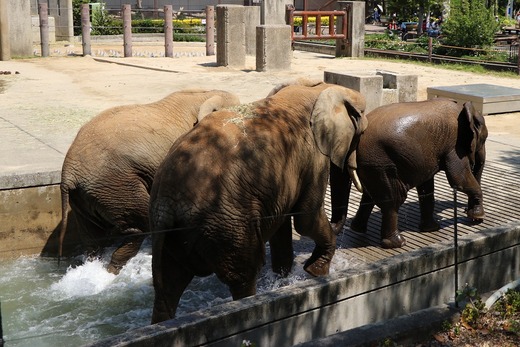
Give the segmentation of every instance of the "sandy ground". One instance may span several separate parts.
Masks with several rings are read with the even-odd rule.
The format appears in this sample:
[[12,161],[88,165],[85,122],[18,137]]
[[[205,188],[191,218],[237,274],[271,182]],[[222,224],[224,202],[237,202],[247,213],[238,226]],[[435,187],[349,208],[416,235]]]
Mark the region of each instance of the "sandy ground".
[[[426,100],[426,87],[484,83],[520,88],[520,77],[499,77],[489,74],[483,75],[415,64],[373,59],[334,58],[330,56],[306,52],[294,51],[290,70],[274,72],[257,72],[255,56],[247,57],[245,68],[237,69],[216,66],[216,56],[205,56],[206,49],[204,43],[174,43],[174,58],[164,58],[164,47],[161,42],[134,42],[133,47],[134,57],[123,58],[123,45],[112,42],[98,42],[92,44],[92,56],[83,57],[81,44],[74,45],[59,43],[51,46],[49,58],[39,58],[39,46],[34,47],[36,58],[16,59],[0,63],[0,71],[10,71],[12,75],[0,75],[0,112],[12,117],[18,114],[37,113],[43,129],[53,134],[65,135],[61,145],[64,151],[80,125],[102,110],[115,105],[153,102],[172,92],[187,88],[211,88],[222,89],[237,93],[242,102],[249,102],[266,96],[276,84],[302,77],[323,79],[324,71],[365,71],[386,70],[394,72],[418,75],[418,100]],[[520,136],[520,112],[486,116],[489,131],[495,135],[506,134]]]

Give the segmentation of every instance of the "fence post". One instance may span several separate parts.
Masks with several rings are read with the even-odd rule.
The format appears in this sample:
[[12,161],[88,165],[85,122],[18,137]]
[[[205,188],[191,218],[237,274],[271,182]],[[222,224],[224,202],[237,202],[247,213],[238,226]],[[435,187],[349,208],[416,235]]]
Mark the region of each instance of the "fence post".
[[2,318],[1,301],[0,303],[0,347],[3,347],[4,345],[3,333],[2,322]]
[[40,26],[41,53],[41,57],[49,57],[49,32],[48,9],[48,3],[41,0],[38,3],[39,22]]
[[428,37],[428,59],[429,63],[433,63],[432,62],[433,41],[432,37]]
[[123,26],[124,30],[123,34],[124,44],[124,57],[132,57],[132,34],[131,11],[131,4],[125,4],[122,6],[123,18]]
[[165,45],[165,57],[173,57],[173,27],[172,23],[173,15],[173,9],[172,5],[165,5],[164,8],[164,23]]
[[90,34],[91,34],[90,11],[90,4],[82,4],[81,11],[81,22],[82,38],[82,42],[83,56],[91,55],[91,38]]
[[520,38],[517,40],[519,44],[517,45],[518,49],[517,56],[517,71],[519,76],[520,74]]
[[215,55],[215,50],[214,37],[215,35],[214,6],[208,6],[210,5],[206,6],[206,55],[208,56]]

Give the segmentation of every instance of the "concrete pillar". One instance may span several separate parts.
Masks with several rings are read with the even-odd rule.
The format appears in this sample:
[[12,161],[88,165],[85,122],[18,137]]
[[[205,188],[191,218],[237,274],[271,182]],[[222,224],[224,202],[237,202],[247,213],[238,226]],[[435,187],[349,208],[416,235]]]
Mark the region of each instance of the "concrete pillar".
[[285,17],[286,8],[286,4],[291,3],[293,1],[281,0],[265,0],[261,2],[261,25],[270,25],[272,24],[277,25],[281,25],[286,24]]
[[74,36],[73,25],[73,21],[72,0],[53,0],[49,2],[49,16],[54,17],[55,29],[55,37],[57,41],[65,41],[72,42]]
[[217,22],[217,66],[228,66],[241,68],[245,66],[245,57],[246,53],[245,44],[246,39],[245,32],[245,13],[244,6],[238,5],[216,5]]
[[378,107],[382,104],[383,77],[381,75],[377,75],[373,73],[364,73],[356,71],[337,72],[325,71],[324,74],[324,81],[328,83],[340,85],[357,91],[366,97],[366,105],[365,114]]
[[[365,43],[364,39],[365,33],[365,2],[361,1],[337,1],[337,10],[343,10],[346,8],[348,12],[347,23],[347,40],[337,40],[336,45],[336,56],[338,57],[342,56],[351,57],[364,57],[364,47]],[[341,21],[338,21],[337,26],[337,31],[341,33]]]
[[11,59],[10,37],[9,22],[8,10],[7,8],[8,4],[8,0],[0,0],[0,61],[6,61]]
[[290,69],[291,65],[292,52],[291,41],[291,27],[287,25],[261,25],[257,27],[256,36],[257,47],[256,60],[256,71],[264,71],[283,70]]
[[6,0],[7,12],[1,11],[0,16],[7,15],[10,20],[7,21],[9,29],[8,30],[10,50],[10,56],[22,57],[33,56],[31,18],[31,4],[30,0]]
[[246,55],[256,55],[256,30],[257,26],[261,24],[261,15],[260,6],[244,6],[245,14],[245,43]]

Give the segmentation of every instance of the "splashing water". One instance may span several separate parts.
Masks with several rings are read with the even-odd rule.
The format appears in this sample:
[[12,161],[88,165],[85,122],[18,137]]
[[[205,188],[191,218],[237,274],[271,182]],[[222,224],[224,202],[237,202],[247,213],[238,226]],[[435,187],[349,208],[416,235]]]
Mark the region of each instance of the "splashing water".
[[[111,252],[107,251],[106,255],[99,260],[86,260],[81,257],[70,260],[67,265],[58,267],[55,259],[36,257],[22,257],[16,260],[0,262],[0,298],[2,310],[4,337],[7,347],[30,346],[34,347],[83,345],[104,338],[123,333],[128,330],[150,324],[154,297],[151,269],[151,245],[146,241],[137,256],[131,259],[118,275],[107,273],[106,268]],[[232,300],[228,288],[213,275],[205,278],[194,278],[182,296],[176,315],[181,316],[199,310],[215,306]],[[267,249],[267,263],[260,274],[257,293],[265,293],[282,287],[294,285],[310,277],[303,269],[301,264],[311,255],[309,250],[296,250],[295,267],[289,277],[283,278],[271,272],[269,261],[269,249]],[[345,260],[335,258],[331,267],[331,273],[337,268],[345,268]]]

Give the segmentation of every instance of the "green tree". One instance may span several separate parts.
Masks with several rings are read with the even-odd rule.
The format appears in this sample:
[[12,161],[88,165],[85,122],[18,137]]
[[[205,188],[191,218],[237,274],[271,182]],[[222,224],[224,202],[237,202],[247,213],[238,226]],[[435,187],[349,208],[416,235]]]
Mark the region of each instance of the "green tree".
[[[490,47],[493,42],[495,33],[499,30],[499,26],[494,17],[494,7],[486,8],[484,0],[451,0],[451,8],[449,16],[442,26],[442,34],[444,37],[444,43],[449,46],[453,46],[469,48],[476,48],[480,49]],[[456,55],[463,55],[464,50],[452,50],[451,54]],[[466,53],[471,51],[465,50]]]
[[81,10],[82,4],[87,4],[91,2],[88,0],[74,0],[72,1],[73,11],[73,17],[74,35],[80,35],[81,33]]

